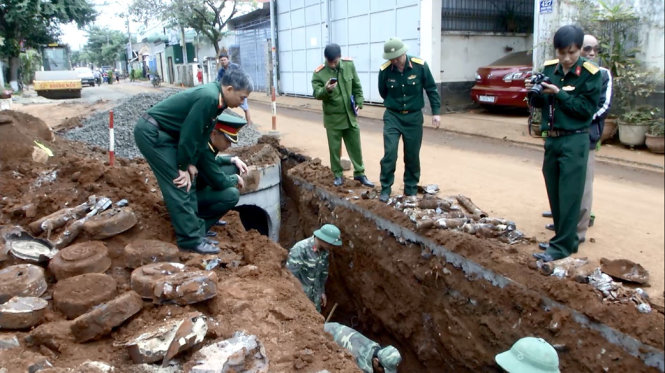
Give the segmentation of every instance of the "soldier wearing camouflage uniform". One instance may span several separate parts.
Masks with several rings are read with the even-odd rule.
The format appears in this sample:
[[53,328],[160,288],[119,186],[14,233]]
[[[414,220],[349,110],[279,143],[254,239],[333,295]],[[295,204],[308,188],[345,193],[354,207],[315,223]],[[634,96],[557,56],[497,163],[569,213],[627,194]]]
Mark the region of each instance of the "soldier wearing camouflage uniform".
[[325,285],[328,276],[329,254],[329,250],[334,246],[341,246],[340,231],[337,227],[331,224],[325,224],[320,229],[315,231],[312,237],[300,241],[291,248],[286,264],[286,266],[301,283],[304,291],[308,298],[315,304],[317,311],[321,312],[321,308],[325,306],[327,301],[325,293]]
[[401,356],[398,350],[392,346],[388,346],[383,348],[377,343],[369,339],[357,331],[344,325],[334,322],[324,323],[324,330],[333,336],[333,338],[338,345],[348,350],[354,357],[359,368],[366,373],[397,373],[397,367],[401,361]]

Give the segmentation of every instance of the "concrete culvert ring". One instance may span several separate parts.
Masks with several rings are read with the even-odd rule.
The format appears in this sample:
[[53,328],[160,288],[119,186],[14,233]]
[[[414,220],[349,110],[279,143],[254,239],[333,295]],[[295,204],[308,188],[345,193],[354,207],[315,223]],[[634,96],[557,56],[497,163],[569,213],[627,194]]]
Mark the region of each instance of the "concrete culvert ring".
[[248,230],[254,229],[263,235],[269,236],[269,219],[267,213],[261,208],[257,206],[251,205],[235,206],[233,209],[239,213],[241,221],[245,230],[250,231]]
[[54,305],[56,309],[62,313],[69,319],[75,318],[85,313],[95,306],[101,304],[114,298],[117,294],[117,285],[115,280],[110,276],[99,273],[89,273],[68,278],[58,282],[54,287],[53,295]]
[[84,230],[94,239],[103,239],[111,237],[131,229],[138,221],[136,216],[131,208],[115,208],[104,212],[99,215],[94,216],[84,223]]
[[40,297],[47,289],[47,284],[44,277],[44,270],[38,266],[30,264],[18,264],[0,270],[0,303],[4,303],[14,296],[33,297]]
[[177,260],[179,251],[176,245],[162,241],[156,240],[136,240],[125,246],[124,251],[126,267],[134,269],[150,263],[163,262],[171,262]]
[[70,277],[88,273],[104,273],[111,265],[111,260],[108,256],[108,251],[104,243],[100,241],[88,241],[69,246],[60,251],[56,255],[50,262],[48,268],[55,276],[57,280],[61,280]]

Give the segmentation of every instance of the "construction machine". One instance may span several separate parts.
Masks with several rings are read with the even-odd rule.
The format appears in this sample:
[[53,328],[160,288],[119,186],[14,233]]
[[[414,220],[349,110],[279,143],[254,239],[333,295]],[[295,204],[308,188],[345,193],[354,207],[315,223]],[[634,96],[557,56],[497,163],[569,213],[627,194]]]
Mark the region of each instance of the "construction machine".
[[69,55],[69,46],[53,43],[43,47],[41,51],[42,55],[43,71],[35,71],[34,88],[38,95],[48,98],[54,99],[67,98],[80,98],[82,88],[81,79],[76,71],[72,70]]

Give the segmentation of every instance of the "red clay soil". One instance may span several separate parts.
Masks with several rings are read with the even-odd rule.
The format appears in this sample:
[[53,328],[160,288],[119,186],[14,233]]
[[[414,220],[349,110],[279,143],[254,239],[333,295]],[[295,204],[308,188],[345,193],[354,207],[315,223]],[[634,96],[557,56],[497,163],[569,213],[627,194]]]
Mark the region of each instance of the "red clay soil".
[[[283,231],[301,231],[304,236],[309,235],[323,223],[333,223],[342,228],[343,247],[333,249],[327,291],[329,304],[322,314],[327,314],[335,302],[339,305],[332,320],[356,327],[383,344],[395,344],[405,357],[400,370],[406,372],[491,371],[495,369],[494,354],[509,348],[515,341],[524,336],[539,336],[560,348],[561,371],[574,372],[621,371],[657,371],[603,338],[599,333],[579,326],[570,311],[541,303],[541,294],[583,314],[591,320],[606,324],[662,352],[664,344],[664,315],[655,310],[648,314],[639,313],[633,303],[620,304],[603,302],[600,294],[589,285],[542,275],[529,267],[531,242],[511,246],[494,239],[481,238],[462,232],[434,229],[417,232],[414,224],[401,212],[374,199],[355,198],[368,189],[347,180],[346,186],[334,188],[330,184],[332,172],[315,160],[301,164],[288,171],[282,185],[290,199],[286,204],[293,213],[283,215]],[[357,212],[322,199],[312,192],[295,184],[294,180],[304,181],[328,192],[338,199],[352,203],[421,235],[448,249],[514,281],[517,285],[509,284],[503,288],[495,287],[488,281],[470,276],[418,244],[400,242],[390,233],[377,227],[376,223]],[[287,248],[297,238],[282,236],[282,244]]]
[[[323,319],[303,293],[299,284],[283,266],[287,251],[255,231],[245,232],[237,213],[231,212],[224,218],[230,223],[225,227],[216,227],[223,251],[219,256],[227,266],[214,269],[218,278],[218,295],[211,300],[188,306],[144,304],[143,310],[101,340],[87,343],[75,343],[69,327],[71,323],[50,304],[43,323],[31,331],[0,331],[0,336],[16,335],[21,343],[19,348],[0,351],[0,366],[11,372],[26,372],[29,365],[45,357],[57,368],[75,368],[86,360],[101,361],[112,365],[119,372],[139,372],[124,348],[114,346],[133,335],[140,329],[192,311],[204,312],[211,321],[205,344],[219,338],[230,338],[235,331],[242,330],[256,335],[266,348],[271,372],[314,372],[325,369],[334,372],[353,372],[358,370],[349,354],[342,351],[323,331]],[[49,140],[46,124],[38,119],[23,114],[4,112],[16,119],[12,124],[0,124],[0,225],[19,225],[26,229],[30,222],[65,207],[84,203],[90,195],[105,196],[115,201],[126,198],[138,218],[138,224],[128,231],[104,241],[114,262],[106,273],[115,279],[119,295],[131,289],[129,279],[131,269],[125,267],[124,246],[137,239],[154,239],[175,243],[175,237],[158,187],[151,171],[144,161],[119,159],[113,168],[105,162],[106,154],[89,152],[86,146],[58,138]],[[45,165],[30,161],[33,139],[39,139],[55,153]],[[206,260],[215,257],[179,252],[179,261],[200,269]],[[55,278],[47,272],[49,288],[44,298],[51,299]],[[0,263],[0,269],[21,261],[11,257]],[[188,351],[176,358],[183,364],[194,351]],[[73,243],[79,243],[91,239],[83,234]],[[56,174],[55,180],[50,181],[44,176]]]

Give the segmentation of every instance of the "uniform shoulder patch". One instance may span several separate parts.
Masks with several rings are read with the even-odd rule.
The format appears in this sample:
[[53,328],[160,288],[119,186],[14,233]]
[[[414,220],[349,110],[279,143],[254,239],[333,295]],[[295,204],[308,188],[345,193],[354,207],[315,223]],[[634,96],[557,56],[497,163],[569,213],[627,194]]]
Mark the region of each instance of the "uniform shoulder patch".
[[325,67],[324,64],[322,64],[318,66],[315,70],[316,74],[317,73],[323,69]]
[[383,64],[382,64],[380,69],[383,71],[384,70],[390,66],[391,64],[391,62],[389,61],[387,61]]
[[587,70],[593,75],[594,75],[599,71],[599,67],[597,66],[593,63],[589,61],[585,61],[583,64],[583,67]]
[[423,65],[424,65],[425,61],[424,60],[417,57],[411,57],[411,61],[418,64]]
[[345,61],[353,61],[352,57],[342,57],[341,59]]
[[553,60],[548,60],[544,62],[544,66],[550,66],[558,63],[560,61],[557,59],[551,59]]

